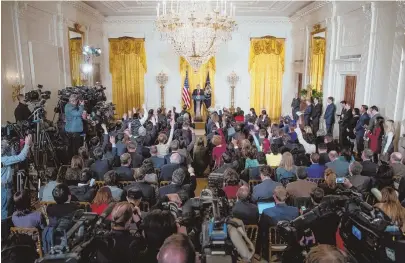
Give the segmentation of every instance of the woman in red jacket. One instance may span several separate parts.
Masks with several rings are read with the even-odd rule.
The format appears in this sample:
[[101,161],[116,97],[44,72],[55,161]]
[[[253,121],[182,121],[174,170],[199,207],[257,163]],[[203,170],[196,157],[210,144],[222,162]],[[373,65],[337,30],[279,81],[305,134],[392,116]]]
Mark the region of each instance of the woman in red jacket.
[[223,131],[220,127],[219,123],[217,121],[215,124],[217,127],[217,131],[219,135],[214,135],[212,139],[212,142],[215,146],[212,153],[212,157],[214,162],[215,162],[214,169],[215,169],[219,168],[222,164],[222,155],[226,150],[226,142],[225,137]]
[[109,205],[113,200],[111,191],[109,187],[101,187],[98,191],[91,205],[91,209],[93,213],[98,213],[96,214],[101,215],[104,211]]
[[367,136],[369,139],[369,147],[374,153],[374,162],[378,162],[378,154],[381,152],[382,138],[384,134],[384,118],[382,117],[377,117],[375,121],[375,123],[373,131],[368,133]]

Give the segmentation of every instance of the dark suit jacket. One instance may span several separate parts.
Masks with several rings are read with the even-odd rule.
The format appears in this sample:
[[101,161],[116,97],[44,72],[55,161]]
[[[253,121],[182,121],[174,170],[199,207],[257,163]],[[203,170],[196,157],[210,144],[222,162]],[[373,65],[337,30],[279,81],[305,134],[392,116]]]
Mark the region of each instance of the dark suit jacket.
[[349,127],[350,121],[353,117],[352,111],[350,108],[349,110],[345,110],[344,114],[342,109],[342,113],[343,117],[341,117],[341,128],[345,130],[345,129]]
[[297,207],[295,207],[289,206],[284,203],[282,204],[276,204],[276,206],[270,208],[264,209],[263,214],[269,217],[270,217],[270,226],[276,226],[278,222],[283,220],[290,221],[294,219],[299,216],[299,211]]
[[300,98],[295,98],[292,100],[291,107],[292,107],[294,112],[298,111],[300,110],[300,106],[301,102]]
[[141,167],[142,163],[144,159],[142,155],[136,152],[132,152],[130,153],[132,162],[131,165],[132,168],[137,168]]
[[108,160],[106,159],[102,159],[104,160],[97,160],[90,166],[90,170],[93,171],[95,179],[98,181],[104,181],[104,174],[110,170],[110,165]]
[[261,200],[265,200],[272,199],[274,190],[277,186],[281,186],[283,184],[274,181],[271,179],[266,179],[261,183],[255,186],[254,185],[252,196],[252,201],[256,202]]
[[241,220],[242,220],[245,225],[256,225],[258,224],[259,214],[257,206],[247,201],[237,201],[233,207],[232,212],[232,216]]
[[129,167],[123,166],[118,167],[113,169],[118,173],[118,176],[117,181],[133,181],[134,179],[133,174],[133,170]]
[[96,190],[88,185],[84,185],[82,186],[69,186],[70,191],[72,196],[73,196],[80,202],[91,202],[94,198],[96,194]]
[[349,177],[349,179],[353,186],[362,194],[367,193],[371,190],[371,178],[367,176],[357,175]]
[[308,106],[307,107],[304,112],[304,117],[306,127],[307,126],[309,126],[310,122],[310,118],[312,115],[313,106],[312,104]]
[[378,165],[372,161],[366,160],[361,163],[363,167],[361,175],[371,177],[376,177],[377,173]]
[[325,111],[324,118],[325,118],[325,122],[327,125],[331,125],[331,124],[335,123],[336,106],[333,103],[328,105]]
[[363,126],[368,124],[370,119],[367,113],[365,113],[361,115],[358,122],[357,123],[355,127],[356,133],[356,137],[359,138],[363,137],[364,135],[365,130]]
[[177,193],[183,190],[188,193],[188,198],[190,198],[194,197],[194,192],[196,188],[196,180],[195,176],[191,176],[193,177],[190,177],[190,184],[181,185],[171,184],[159,188],[159,198],[163,198],[165,195],[173,193]]
[[319,122],[319,120],[322,114],[322,106],[319,102],[318,104],[314,105],[313,109],[311,113],[312,121]]
[[135,182],[128,185],[123,188],[123,189],[125,193],[123,196],[126,196],[126,192],[130,189],[134,187],[141,189],[143,195],[142,197],[142,201],[146,201],[149,202],[150,206],[152,206],[156,203],[156,199],[155,188],[153,187],[149,184],[145,182]]
[[372,117],[371,118],[369,121],[368,130],[373,131],[375,125],[375,121],[377,117],[381,117],[381,114],[378,113]]
[[150,157],[150,158],[154,166],[154,168],[158,168],[159,170],[164,164],[165,166],[166,162],[165,158],[161,158],[156,156],[154,156]]
[[324,166],[326,163],[330,162],[330,160],[328,154],[329,153],[320,153],[319,164]]
[[162,181],[171,181],[173,172],[177,169],[181,167],[180,164],[169,164],[171,163],[164,165],[161,167],[160,178],[158,178]]

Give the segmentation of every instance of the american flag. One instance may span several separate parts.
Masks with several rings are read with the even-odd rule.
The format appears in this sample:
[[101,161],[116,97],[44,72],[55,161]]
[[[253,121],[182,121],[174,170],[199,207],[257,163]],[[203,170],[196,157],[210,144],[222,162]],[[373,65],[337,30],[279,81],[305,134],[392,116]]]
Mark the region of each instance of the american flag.
[[184,82],[184,84],[182,92],[182,96],[183,102],[187,107],[188,108],[190,108],[191,104],[191,99],[189,91],[188,70],[187,72],[186,70],[186,76]]

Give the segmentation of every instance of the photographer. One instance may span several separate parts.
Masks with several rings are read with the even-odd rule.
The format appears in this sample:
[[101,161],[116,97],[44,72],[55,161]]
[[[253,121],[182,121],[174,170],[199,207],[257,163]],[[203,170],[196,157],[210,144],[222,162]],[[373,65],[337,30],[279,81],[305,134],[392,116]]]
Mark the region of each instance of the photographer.
[[31,115],[32,114],[26,102],[24,95],[20,94],[17,96],[19,103],[14,112],[15,118],[17,123],[23,121],[27,121]]
[[69,141],[69,154],[70,158],[78,153],[78,150],[82,144],[82,139],[81,134],[83,131],[83,127],[82,114],[84,110],[84,101],[78,101],[78,97],[76,94],[72,94],[69,99],[69,103],[65,104],[65,118],[66,122],[65,127],[65,131],[67,134]]
[[17,155],[10,155],[14,153],[12,153],[9,145],[7,141],[3,140],[1,143],[1,204],[1,218],[2,220],[6,219],[10,211],[11,211],[10,206],[11,199],[13,198],[12,192],[13,182],[14,169],[13,165],[21,162],[25,160],[32,142],[32,138],[29,134],[25,139],[25,143],[24,147],[21,152]]

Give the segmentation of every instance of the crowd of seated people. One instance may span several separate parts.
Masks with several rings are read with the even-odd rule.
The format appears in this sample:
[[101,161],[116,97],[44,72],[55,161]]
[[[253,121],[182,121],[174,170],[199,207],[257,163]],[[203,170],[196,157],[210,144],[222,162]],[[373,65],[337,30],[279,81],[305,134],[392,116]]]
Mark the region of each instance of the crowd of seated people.
[[[370,140],[374,139],[372,130],[379,128],[378,135],[384,134],[384,128],[388,129],[387,139],[381,138],[381,148],[376,154],[369,146],[356,154],[345,144],[334,141],[331,134],[316,136],[309,126],[301,127],[289,118],[271,122],[264,110],[259,117],[252,110],[245,117],[240,110],[236,116],[226,109],[221,113],[211,112],[206,124],[206,139],[196,137],[189,114],[185,114],[176,119],[174,109],[167,117],[160,109],[141,125],[139,121],[140,114],[123,115],[122,126],[123,135],[110,134],[104,124],[101,139],[94,139],[89,148],[84,147],[72,158],[70,166],[65,170],[50,173],[50,180],[40,189],[39,200],[55,202],[46,207],[47,224],[42,213],[32,211],[25,191],[14,193],[15,210],[12,219],[15,226],[41,228],[44,253],[49,252],[54,229],[64,221],[68,223],[79,208],[79,202],[90,202],[90,210],[100,215],[108,212],[107,218],[112,222],[112,237],[120,244],[109,249],[113,252],[107,254],[99,248],[98,255],[101,261],[112,257],[132,262],[141,259],[146,262],[170,262],[171,256],[168,249],[178,249],[178,257],[195,257],[189,245],[190,240],[178,233],[181,229],[170,212],[160,210],[162,202],[172,201],[181,205],[194,196],[197,184],[196,175],[205,175],[207,170],[223,176],[223,188],[218,193],[233,201],[231,215],[241,220],[246,225],[259,225],[258,243],[266,245],[255,249],[257,253],[267,256],[269,227],[276,226],[280,220],[292,220],[319,204],[328,196],[336,194],[339,189],[350,189],[360,192],[365,198],[371,195],[375,196],[376,206],[386,213],[401,229],[405,223],[405,208],[400,204],[405,202],[404,158],[400,153],[392,151],[391,125],[388,120],[379,125],[381,118],[375,118],[377,128],[370,129]],[[327,224],[314,224],[311,228],[318,244],[336,245],[336,232],[339,222],[336,217],[326,218]],[[130,234],[130,228],[143,230],[142,240]],[[144,202],[149,203],[149,212],[142,211]],[[104,186],[98,187],[93,181],[103,181]],[[244,122],[238,122],[235,117],[243,116]],[[382,159],[387,155],[389,162]],[[343,178],[343,182],[337,182],[339,178]],[[101,249],[106,244],[99,244]]]

